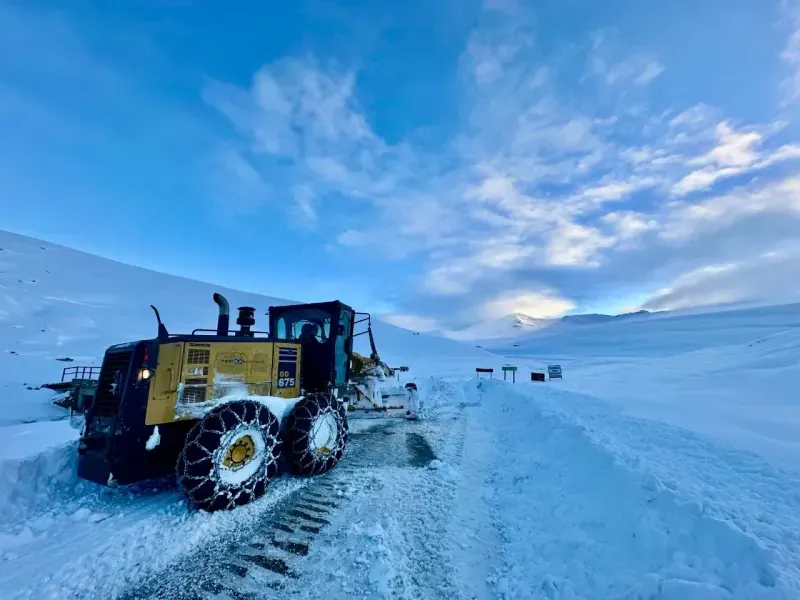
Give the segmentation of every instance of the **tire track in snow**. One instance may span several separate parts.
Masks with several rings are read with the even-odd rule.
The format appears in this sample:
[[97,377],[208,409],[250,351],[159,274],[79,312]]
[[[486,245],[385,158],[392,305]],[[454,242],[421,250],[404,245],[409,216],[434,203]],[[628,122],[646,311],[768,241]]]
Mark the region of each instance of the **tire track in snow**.
[[122,595],[120,600],[190,600],[226,598],[233,600],[254,600],[258,598],[284,598],[294,594],[295,582],[304,590],[307,585],[307,556],[311,553],[319,535],[337,516],[341,509],[361,496],[379,493],[380,479],[375,472],[382,469],[417,470],[432,452],[422,436],[396,427],[405,423],[387,421],[361,432],[352,433],[344,457],[334,469],[325,475],[308,479],[306,485],[291,494],[248,526],[201,548],[169,570],[155,573]]
[[[463,412],[452,399],[460,392],[457,386],[434,379],[420,383],[420,395],[424,400],[425,420],[400,424],[381,451],[401,455],[410,451],[413,463],[424,465],[433,454],[437,457],[423,469],[397,465],[379,466],[373,472],[376,484],[375,489],[358,493],[337,515],[330,528],[324,530],[308,557],[307,570],[303,577],[284,590],[286,598],[308,599],[353,597],[388,600],[460,599],[448,536],[448,525],[456,498],[449,462],[459,455],[464,423]],[[431,446],[419,448],[421,438]]]

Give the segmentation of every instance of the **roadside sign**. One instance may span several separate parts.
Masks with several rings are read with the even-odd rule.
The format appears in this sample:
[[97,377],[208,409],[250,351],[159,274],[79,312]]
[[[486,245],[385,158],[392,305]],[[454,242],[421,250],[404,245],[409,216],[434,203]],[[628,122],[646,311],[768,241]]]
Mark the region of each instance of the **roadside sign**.
[[517,367],[512,365],[505,365],[501,367],[503,372],[504,378],[505,381],[506,379],[508,371],[512,373],[512,382],[515,383],[515,374],[517,370]]
[[545,373],[539,372],[531,372],[531,381],[545,381]]
[[495,369],[491,368],[476,368],[476,373],[478,378],[480,378],[480,374],[483,373],[488,373],[490,378],[492,378],[493,370]]
[[562,374],[562,370],[561,365],[548,365],[547,367],[549,379],[563,379]]

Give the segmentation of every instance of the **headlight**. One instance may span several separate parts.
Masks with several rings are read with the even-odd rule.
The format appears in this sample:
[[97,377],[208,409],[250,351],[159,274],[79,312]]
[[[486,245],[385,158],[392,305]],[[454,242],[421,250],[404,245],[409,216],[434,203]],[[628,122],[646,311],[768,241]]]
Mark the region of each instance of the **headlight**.
[[137,376],[138,381],[141,381],[150,379],[154,373],[154,371],[150,369],[144,368],[139,370],[138,377]]

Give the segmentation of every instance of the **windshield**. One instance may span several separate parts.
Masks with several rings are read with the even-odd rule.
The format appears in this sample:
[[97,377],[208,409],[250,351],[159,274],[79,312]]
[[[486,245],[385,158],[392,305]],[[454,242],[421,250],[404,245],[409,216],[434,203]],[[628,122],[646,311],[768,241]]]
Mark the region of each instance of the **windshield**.
[[288,312],[280,316],[276,323],[277,327],[275,334],[281,339],[296,340],[309,340],[313,338],[322,343],[326,342],[330,338],[331,316],[323,310],[317,309],[300,309],[296,311]]

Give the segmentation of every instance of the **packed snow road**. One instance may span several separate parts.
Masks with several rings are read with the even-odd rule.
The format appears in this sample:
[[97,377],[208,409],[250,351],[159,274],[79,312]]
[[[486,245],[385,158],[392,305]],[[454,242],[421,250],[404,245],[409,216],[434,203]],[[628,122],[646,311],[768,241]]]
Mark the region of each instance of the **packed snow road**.
[[[448,382],[433,378],[419,382],[426,418],[415,423],[399,420],[353,421],[351,441],[342,462],[326,476],[306,480],[285,478],[274,481],[266,498],[242,509],[209,515],[188,510],[175,490],[95,491],[71,480],[66,464],[50,495],[31,495],[3,526],[8,547],[0,564],[0,598],[207,598],[212,599],[301,598],[585,598],[654,599],[793,598],[800,594],[800,526],[796,512],[800,491],[796,475],[771,469],[752,456],[725,449],[667,425],[624,417],[591,399],[545,387],[489,381]],[[55,454],[37,468],[52,473]]]

